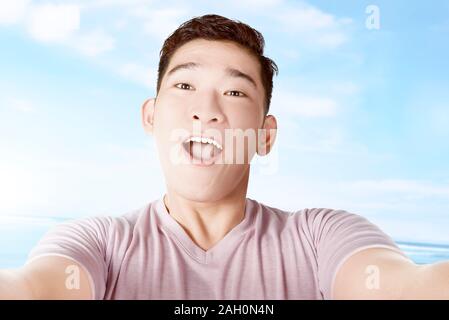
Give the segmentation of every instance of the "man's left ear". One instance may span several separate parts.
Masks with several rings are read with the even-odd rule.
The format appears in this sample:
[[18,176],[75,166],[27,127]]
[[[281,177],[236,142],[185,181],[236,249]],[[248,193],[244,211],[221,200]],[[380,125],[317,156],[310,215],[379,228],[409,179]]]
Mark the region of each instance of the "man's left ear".
[[271,115],[267,115],[265,118],[264,124],[262,129],[259,130],[263,131],[259,133],[258,136],[257,154],[261,156],[267,155],[271,150],[274,144],[276,138],[277,130],[277,122],[275,117]]
[[153,134],[154,122],[154,114],[155,102],[155,98],[150,98],[152,99],[147,99],[143,104],[141,109],[142,119],[142,124],[144,129],[146,133],[151,134]]

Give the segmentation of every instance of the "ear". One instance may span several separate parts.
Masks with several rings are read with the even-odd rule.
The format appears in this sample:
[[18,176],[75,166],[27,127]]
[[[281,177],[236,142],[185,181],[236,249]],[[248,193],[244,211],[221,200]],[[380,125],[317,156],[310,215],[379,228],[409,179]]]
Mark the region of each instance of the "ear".
[[141,110],[142,120],[142,124],[144,129],[146,133],[151,134],[153,134],[154,112],[155,104],[155,100],[156,99],[152,98],[151,99],[147,99],[143,104]]
[[258,135],[257,154],[261,156],[267,155],[271,150],[274,144],[276,138],[277,130],[277,122],[275,117],[271,115],[267,115],[265,118],[264,124]]

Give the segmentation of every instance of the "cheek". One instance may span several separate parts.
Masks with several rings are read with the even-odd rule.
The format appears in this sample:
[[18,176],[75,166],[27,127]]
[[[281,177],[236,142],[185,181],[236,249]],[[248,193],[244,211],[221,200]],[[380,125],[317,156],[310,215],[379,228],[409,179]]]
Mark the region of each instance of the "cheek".
[[162,133],[173,129],[180,125],[182,122],[183,115],[182,108],[177,104],[170,100],[166,99],[161,103],[156,106],[155,113],[155,127],[157,127],[157,130]]
[[259,123],[260,117],[253,108],[241,108],[237,109],[234,109],[227,112],[228,118],[232,128],[248,129],[251,128],[257,129],[259,127]]
[[188,98],[186,94],[182,94],[179,92],[171,90],[168,90],[163,93],[160,96],[159,102],[161,106],[165,107],[163,108],[169,110],[174,109],[178,109],[184,107]]
[[168,160],[168,158],[171,154],[172,150],[177,147],[178,143],[179,137],[185,135],[182,125],[183,121],[182,120],[183,116],[184,116],[180,110],[176,110],[173,106],[168,104],[168,100],[163,103],[158,104],[156,108],[155,113],[154,135],[157,142],[158,147],[160,154],[164,160]]

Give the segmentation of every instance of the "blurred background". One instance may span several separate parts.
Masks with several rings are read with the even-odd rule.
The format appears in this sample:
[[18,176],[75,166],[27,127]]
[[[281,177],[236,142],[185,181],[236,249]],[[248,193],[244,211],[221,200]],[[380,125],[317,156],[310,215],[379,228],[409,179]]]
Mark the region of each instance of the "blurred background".
[[122,215],[162,196],[165,186],[152,138],[144,134],[140,121],[140,107],[144,100],[155,95],[156,75],[159,51],[165,38],[183,22],[195,16],[214,13],[245,22],[264,34],[266,42],[266,54],[278,64],[281,73],[275,78],[271,113],[277,117],[279,127],[277,144],[269,157],[255,159],[247,197],[289,211],[315,207],[343,209],[366,217],[391,236],[416,262],[423,263],[449,259],[449,2],[445,1],[369,1],[310,1],[261,0],[202,1],[116,0],[0,0],[0,268],[12,268],[23,264],[29,251],[50,227],[67,219],[103,215]]

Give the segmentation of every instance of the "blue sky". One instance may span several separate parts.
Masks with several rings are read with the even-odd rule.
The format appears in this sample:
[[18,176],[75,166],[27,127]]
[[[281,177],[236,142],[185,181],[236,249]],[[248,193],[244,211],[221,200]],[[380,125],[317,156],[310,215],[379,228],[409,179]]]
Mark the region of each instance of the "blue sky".
[[[281,0],[183,1],[108,0],[38,1],[0,1],[0,215],[27,216],[78,217],[105,214],[122,214],[161,196],[164,191],[164,182],[151,137],[144,134],[140,124],[140,107],[145,98],[155,95],[155,78],[159,51],[165,37],[184,21],[206,13],[216,13],[248,23],[263,33],[266,41],[266,54],[277,62],[281,71],[275,81],[271,113],[277,117],[279,128],[277,144],[270,157],[255,159],[248,196],[269,205],[289,210],[298,210],[305,207],[330,207],[348,210],[367,217],[397,239],[449,242],[449,61],[449,5],[447,1],[417,2],[397,1],[285,1]],[[380,29],[368,29],[366,7],[373,4],[379,9]]]

